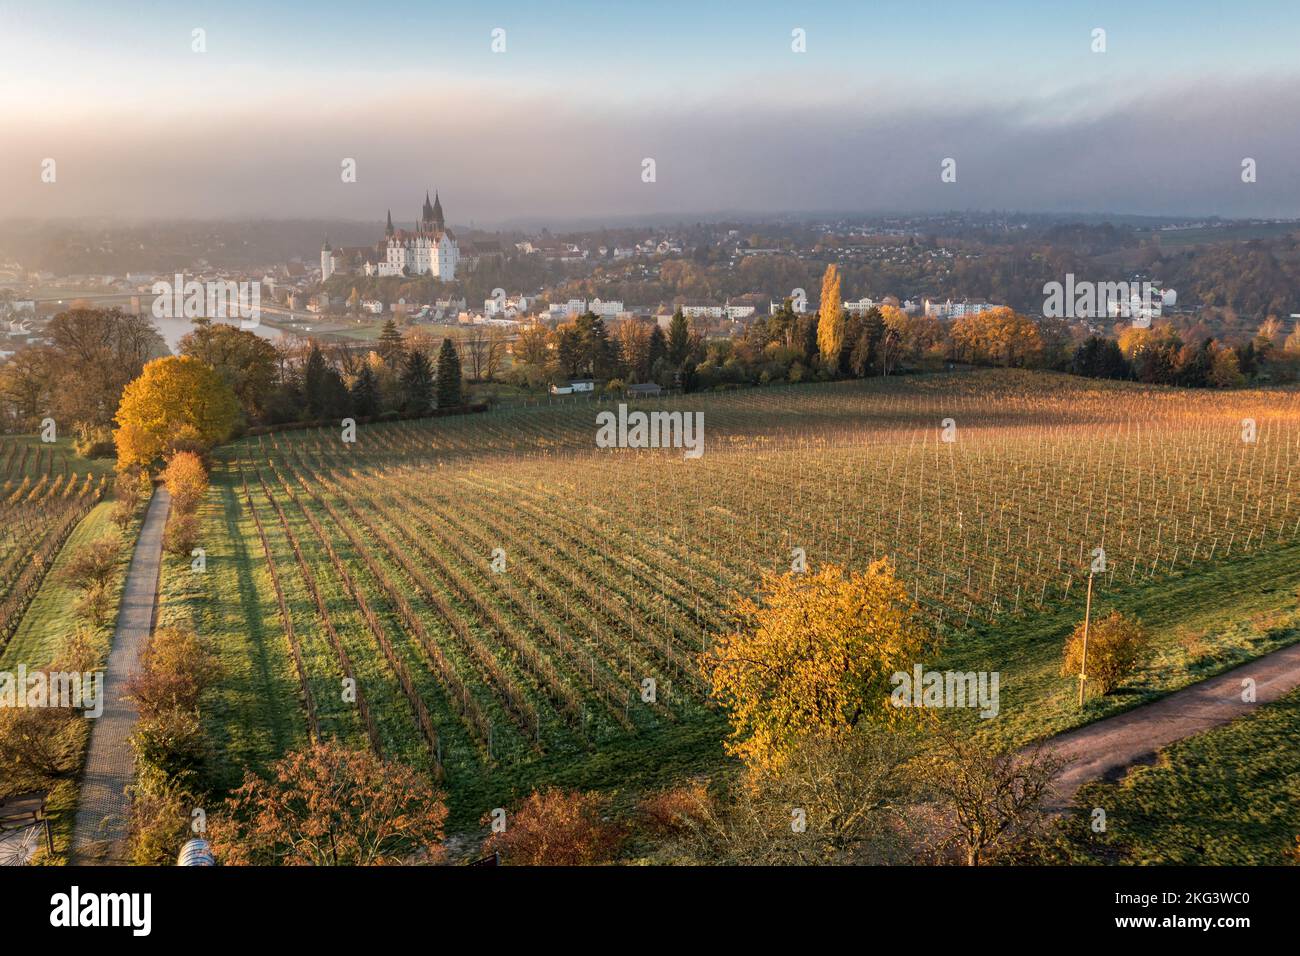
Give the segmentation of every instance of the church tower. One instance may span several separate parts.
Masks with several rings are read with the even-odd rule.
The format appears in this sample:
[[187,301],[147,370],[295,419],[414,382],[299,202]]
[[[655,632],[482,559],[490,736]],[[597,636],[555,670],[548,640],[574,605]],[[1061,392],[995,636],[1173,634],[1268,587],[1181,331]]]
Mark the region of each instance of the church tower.
[[426,196],[423,206],[420,220],[419,231],[424,232],[430,232],[434,231],[434,209],[430,201],[427,191]]
[[320,254],[322,281],[328,280],[333,273],[333,257],[331,245],[326,238]]
[[385,232],[385,236],[391,238],[394,234],[395,231],[391,215],[391,210],[388,210],[387,215],[387,222]]
[[[432,212],[432,220],[437,232],[445,231],[445,224],[443,212],[438,194],[435,192],[434,202]],[[427,192],[426,194],[426,202],[427,200]]]

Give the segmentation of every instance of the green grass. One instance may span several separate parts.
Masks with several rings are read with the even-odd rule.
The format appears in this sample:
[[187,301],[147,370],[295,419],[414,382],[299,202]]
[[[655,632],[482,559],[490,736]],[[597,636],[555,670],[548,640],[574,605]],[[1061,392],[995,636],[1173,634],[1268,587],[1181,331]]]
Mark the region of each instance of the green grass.
[[193,573],[189,559],[165,554],[160,583],[159,626],[189,626],[195,628],[219,663],[221,674],[215,688],[205,696],[202,711],[205,732],[214,749],[210,780],[220,789],[239,785],[245,769],[264,771],[272,760],[306,742],[307,736],[293,666],[282,637],[277,608],[251,517],[234,509],[234,489],[226,483],[216,488],[199,512],[207,571]]
[[[114,503],[102,501],[90,511],[69,537],[28,608],[16,632],[0,657],[0,669],[10,670],[23,663],[29,668],[41,667],[51,663],[62,639],[77,627],[78,619],[74,608],[79,595],[78,589],[64,582],[62,572],[70,559],[80,548],[108,535],[118,537],[119,533],[110,520]],[[129,560],[130,547],[124,545],[123,568]],[[129,538],[122,538],[129,545]]]
[[[171,558],[164,574],[164,603],[184,610],[221,657],[226,672],[206,706],[217,787],[231,786],[244,766],[260,769],[304,736],[301,697],[258,536],[235,474],[263,475],[296,535],[376,716],[385,755],[424,768],[430,762],[397,681],[295,498],[315,517],[409,670],[440,734],[454,830],[546,783],[616,792],[623,798],[702,772],[726,772],[725,720],[688,684],[669,716],[633,707],[626,730],[600,712],[602,701],[578,671],[577,691],[602,723],[566,724],[487,617],[500,610],[510,634],[545,647],[553,623],[614,656],[612,671],[623,679],[622,653],[650,629],[694,650],[704,645],[734,586],[749,592],[756,570],[784,562],[790,543],[808,543],[810,556],[860,564],[881,551],[895,556],[903,580],[917,584],[929,617],[946,606],[948,638],[927,667],[1000,672],[1001,715],[985,722],[968,710],[958,717],[998,748],[1011,748],[1131,708],[1300,639],[1300,554],[1289,482],[1294,442],[1278,431],[1277,452],[1248,459],[1232,444],[1211,447],[1197,430],[1214,419],[1235,442],[1238,409],[1266,401],[1289,428],[1285,393],[1202,396],[1030,374],[974,373],[878,383],[776,389],[669,400],[669,407],[707,407],[711,453],[690,467],[645,456],[592,457],[592,405],[504,411],[464,420],[366,427],[356,447],[343,447],[332,429],[250,439],[224,450],[202,518],[209,573],[199,577]],[[1059,583],[1107,514],[1119,570],[1093,604],[1097,615],[1115,609],[1140,616],[1151,636],[1149,660],[1124,686],[1078,710],[1073,680],[1058,673],[1065,639],[1084,614],[1081,586],[1059,599]],[[252,493],[279,572],[325,735],[363,746],[358,720],[331,693],[341,677],[274,509],[256,483]],[[490,758],[447,701],[447,690],[375,574],[402,593],[496,731]],[[976,443],[950,466],[931,432],[942,412],[955,406]],[[507,678],[484,677],[445,618],[460,616],[491,648]],[[484,563],[496,540],[504,543],[524,592],[543,582],[541,598],[498,591]],[[1195,475],[1208,474],[1219,505],[1209,526],[1202,517],[1199,560],[1188,564],[1188,516],[1202,516]],[[504,680],[522,687],[537,713],[541,745],[502,710]],[[399,567],[399,551],[426,569],[451,610],[434,609]],[[1162,423],[1152,437],[1136,439],[1118,467],[1112,441],[1130,417]],[[1233,529],[1239,543],[1231,557],[1206,558],[1210,529]],[[1005,613],[1037,604],[1031,541],[1047,564],[1042,611]],[[661,592],[667,614],[629,625],[612,608],[653,608]],[[973,597],[978,624],[957,631],[961,618],[963,593]],[[350,528],[378,569],[372,571],[339,525]],[[975,584],[955,585],[969,560],[978,572]],[[1071,436],[1025,434],[1044,423]],[[586,613],[577,627],[567,623],[569,603]],[[951,546],[955,511],[962,547]],[[1250,517],[1238,501],[1261,502]],[[704,618],[685,612],[702,602]],[[983,610],[1004,611],[985,624]]]
[[[113,587],[114,598],[105,626],[91,629],[102,666],[110,650],[122,591],[141,521],[139,514],[122,534],[111,522],[112,502],[101,502],[92,509],[72,533],[28,608],[19,627],[0,660],[0,670],[11,670],[24,663],[28,668],[44,667],[52,663],[62,641],[72,630],[85,625],[75,614],[76,589],[65,583],[60,572],[77,549],[108,535],[121,536],[123,546]],[[67,776],[52,782],[0,779],[0,795],[49,786],[48,810],[55,853],[48,855],[42,845],[34,862],[45,864],[60,864],[67,861],[80,791],[79,785],[91,728],[90,720],[73,721],[63,742],[71,769]]]
[[[1274,703],[1263,705],[1251,715],[1173,745],[1161,752],[1153,766],[1136,767],[1118,784],[1096,783],[1081,789],[1078,799],[1084,810],[1062,825],[1067,856],[1074,862],[1191,865],[1275,865],[1294,861],[1300,824],[1300,692],[1295,692]],[[1092,807],[1105,810],[1105,832],[1091,831]]]
[[1300,543],[1292,543],[1182,571],[1129,588],[1094,604],[1094,615],[1114,609],[1139,617],[1149,632],[1150,653],[1143,667],[1121,687],[1106,696],[1090,698],[1081,712],[1077,707],[1077,683],[1059,673],[1065,639],[1084,615],[1083,601],[1020,619],[1011,618],[957,635],[941,653],[937,668],[1000,671],[1000,717],[984,721],[969,715],[972,726],[1001,746],[1016,746],[1127,710],[1300,640]]

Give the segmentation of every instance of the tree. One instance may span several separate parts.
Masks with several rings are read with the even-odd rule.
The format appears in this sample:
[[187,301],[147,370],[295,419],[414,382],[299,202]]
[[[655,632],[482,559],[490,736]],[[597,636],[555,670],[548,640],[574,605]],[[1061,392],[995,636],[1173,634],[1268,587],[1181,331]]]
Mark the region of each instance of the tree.
[[126,686],[127,695],[134,701],[142,718],[148,719],[157,717],[169,710],[197,711],[200,697],[220,673],[216,659],[205,649],[196,633],[189,628],[161,627],[154,631],[141,657],[140,669],[131,675]]
[[110,533],[90,544],[84,546],[74,553],[64,566],[62,574],[65,581],[77,588],[87,590],[96,585],[106,585],[111,581],[117,571],[121,550],[121,543],[118,537]]
[[179,345],[180,353],[197,359],[211,367],[230,385],[247,417],[252,420],[260,420],[265,416],[269,400],[278,381],[278,357],[274,344],[250,331],[241,329],[231,324],[209,322],[196,325],[195,329],[182,338]]
[[931,752],[918,764],[919,778],[941,809],[940,820],[947,823],[948,835],[938,839],[938,848],[960,847],[967,865],[977,866],[1034,834],[1044,819],[1044,801],[1061,761],[1040,749],[1020,754],[997,752],[984,739],[941,726]]
[[359,370],[354,380],[350,391],[352,408],[356,415],[364,417],[371,417],[377,415],[380,410],[381,398],[378,381],[374,371],[369,364],[363,364]]
[[[504,862],[514,865],[543,866],[583,866],[606,862],[615,854],[623,838],[620,828],[603,819],[608,800],[600,794],[549,788],[542,791],[534,791],[513,814],[507,817],[505,829],[492,834],[484,844],[485,853],[499,852]],[[492,822],[490,815],[484,818],[484,823]]]
[[406,353],[400,384],[402,399],[402,411],[414,414],[426,414],[434,408],[434,382],[433,369],[425,352],[419,349],[412,349]]
[[951,337],[955,358],[979,364],[989,364],[1010,367],[1029,367],[1037,364],[1042,355],[1043,343],[1037,326],[1028,318],[1007,307],[1001,306],[971,315],[962,316],[953,323]]
[[684,364],[689,356],[690,348],[690,333],[688,321],[680,307],[674,313],[670,322],[666,343],[668,360],[675,366],[679,368]]
[[1230,348],[1220,348],[1214,354],[1211,368],[1206,380],[1210,386],[1218,388],[1227,388],[1238,387],[1244,384],[1245,380],[1237,352]]
[[145,365],[141,375],[125,388],[116,417],[119,428],[113,433],[118,451],[118,470],[136,466],[147,468],[185,441],[208,448],[229,438],[237,422],[239,411],[238,402],[229,385],[210,367],[191,356],[159,358]]
[[338,370],[327,362],[320,348],[313,342],[303,370],[303,395],[307,419],[342,418],[350,409],[350,397]]
[[163,482],[171,496],[173,507],[177,512],[188,513],[195,509],[208,490],[208,474],[203,462],[198,455],[190,451],[178,451],[170,457],[162,475]]
[[[1092,621],[1088,629],[1085,682],[1103,694],[1108,693],[1137,666],[1147,642],[1147,636],[1139,619],[1113,611],[1105,619]],[[1076,677],[1080,674],[1084,651],[1084,622],[1080,622],[1066,642],[1061,676]]]
[[841,295],[841,279],[837,264],[831,263],[826,269],[823,277],[819,305],[817,332],[817,343],[823,364],[832,369],[839,369],[840,353],[844,343],[844,325],[845,321]]
[[434,863],[445,853],[442,846],[447,809],[440,793],[435,791],[426,777],[399,763],[385,761],[366,750],[350,750],[336,742],[320,742],[288,755],[273,765],[271,780],[264,780],[247,771],[243,784],[226,803],[226,812],[211,825],[214,852],[221,863],[228,865],[299,865],[364,866],[402,863],[421,853]]
[[[706,857],[744,865],[875,864],[907,861],[912,851],[913,808],[918,788],[912,762],[918,748],[914,736],[865,723],[849,733],[835,738],[806,738],[797,743],[777,772],[749,773],[726,793],[692,829],[703,843]],[[797,809],[799,827],[792,826]]]
[[396,369],[403,364],[404,356],[403,336],[392,319],[387,319],[384,323],[378,339],[378,351],[384,362],[391,369]]
[[549,337],[546,328],[538,323],[521,329],[513,345],[513,355],[516,361],[528,364],[540,369],[544,369],[550,361],[548,342]]
[[755,768],[776,770],[804,736],[834,738],[847,733],[863,721],[891,722],[900,712],[890,705],[890,679],[894,673],[909,669],[931,645],[931,638],[919,622],[916,609],[888,559],[878,559],[864,573],[827,565],[813,572],[764,575],[761,600],[741,599],[734,610],[741,626],[718,641],[704,660],[713,697],[728,710],[733,730],[726,748]]
[[655,365],[668,357],[668,343],[662,328],[656,323],[651,331],[647,351],[647,367],[653,372]]
[[148,315],[127,315],[116,309],[73,308],[54,317],[46,328],[55,377],[51,398],[55,417],[71,425],[82,422],[107,425],[111,422],[127,384],[140,375],[149,359],[170,354]]
[[437,407],[442,408],[456,407],[462,404],[462,387],[460,359],[454,344],[450,338],[444,338],[439,352],[437,368]]

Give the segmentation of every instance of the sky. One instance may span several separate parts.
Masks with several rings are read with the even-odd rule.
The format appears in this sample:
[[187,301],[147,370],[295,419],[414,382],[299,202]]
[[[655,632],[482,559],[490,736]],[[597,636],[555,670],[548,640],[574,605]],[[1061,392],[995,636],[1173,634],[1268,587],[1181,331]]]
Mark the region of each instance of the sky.
[[[1300,4],[1292,0],[1072,2],[873,0],[818,2],[385,3],[126,3],[0,0],[0,217],[263,218],[378,219],[390,207],[399,226],[416,218],[426,188],[439,191],[450,223],[485,227],[527,221],[623,221],[645,217],[999,210],[1244,217],[1300,217]],[[1254,160],[1255,182],[1241,181],[1245,159]],[[343,181],[347,160],[355,161],[356,181]],[[940,178],[950,158],[956,181]]]

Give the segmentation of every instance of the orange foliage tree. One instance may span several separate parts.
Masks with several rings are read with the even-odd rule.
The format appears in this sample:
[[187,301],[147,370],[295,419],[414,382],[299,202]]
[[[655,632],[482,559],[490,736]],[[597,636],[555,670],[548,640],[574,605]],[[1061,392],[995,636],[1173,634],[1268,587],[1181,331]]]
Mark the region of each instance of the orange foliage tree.
[[741,626],[718,641],[703,660],[714,698],[728,710],[733,730],[726,748],[756,769],[776,770],[804,737],[832,738],[850,731],[863,720],[891,721],[899,712],[890,705],[891,675],[911,668],[931,646],[931,637],[918,620],[917,611],[888,559],[881,558],[860,573],[829,564],[809,573],[765,574],[760,602],[742,598],[735,610]]
[[208,474],[200,457],[192,451],[178,451],[170,457],[162,476],[163,481],[172,498],[173,507],[178,511],[184,513],[192,512],[208,490]]
[[211,825],[212,845],[219,861],[228,865],[324,865],[351,866],[399,864],[422,852],[431,861],[441,860],[447,807],[427,778],[400,764],[383,760],[366,750],[349,750],[336,742],[316,743],[273,764],[271,781],[247,773],[243,784],[226,803],[227,811]]
[[[565,865],[570,866],[593,865],[611,860],[621,844],[624,834],[618,825],[603,818],[608,799],[598,794],[549,788],[531,794],[513,815],[507,816],[504,830],[492,834],[483,846],[486,853],[500,852],[504,862],[511,864],[541,866]],[[486,815],[483,822],[488,823],[492,816]]]
[[217,372],[199,360],[185,356],[172,356],[148,362],[140,376],[126,386],[116,415],[117,428],[114,437],[118,452],[118,468],[123,470],[135,466],[149,467],[177,447],[192,442],[208,448],[227,439],[234,430],[239,414],[238,402],[230,387]]
[[952,324],[951,339],[955,355],[960,360],[1011,367],[1025,367],[1033,365],[1043,354],[1043,342],[1037,327],[1030,319],[1007,307],[998,307],[976,314],[961,317]]

